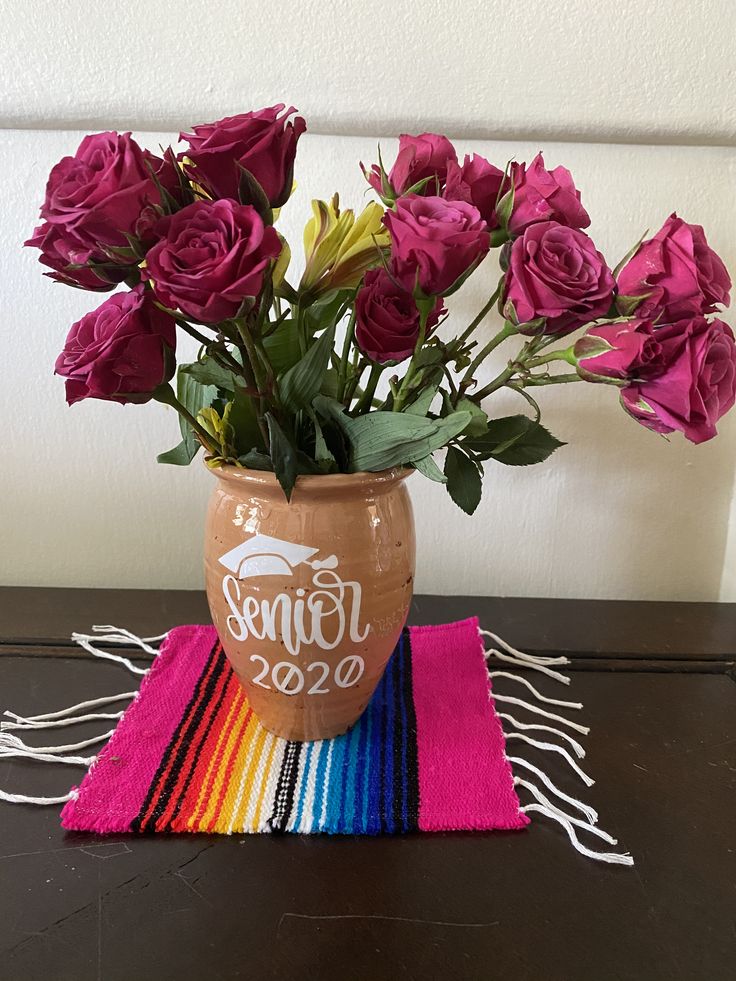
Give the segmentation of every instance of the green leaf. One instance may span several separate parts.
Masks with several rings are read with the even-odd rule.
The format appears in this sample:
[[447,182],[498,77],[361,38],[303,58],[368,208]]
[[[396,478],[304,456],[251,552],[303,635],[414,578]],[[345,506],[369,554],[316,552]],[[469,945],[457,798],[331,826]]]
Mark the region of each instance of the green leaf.
[[507,465],[524,466],[544,461],[554,450],[565,444],[558,440],[536,421],[524,415],[518,415],[489,420],[487,432],[481,436],[463,440],[463,449],[471,450],[479,460],[494,459]]
[[269,455],[256,449],[253,449],[238,457],[238,462],[245,468],[263,471],[273,472],[273,464]]
[[456,410],[470,412],[471,416],[470,422],[463,432],[470,437],[474,437],[484,435],[488,428],[488,417],[484,410],[478,405],[467,397],[463,397],[457,402]]
[[235,392],[232,400],[228,418],[229,423],[233,431],[233,438],[236,451],[239,455],[245,453],[252,449],[265,450],[263,438],[258,422],[255,405],[251,398],[238,388]]
[[421,460],[446,444],[463,430],[470,420],[469,412],[457,412],[446,418],[434,420],[406,413],[378,411],[369,413],[353,419],[345,414],[341,403],[321,396],[314,400],[316,410],[336,422],[346,435],[351,447],[349,472],[364,471],[375,472]]
[[334,324],[338,314],[353,291],[340,289],[338,290],[331,290],[321,296],[313,303],[308,306],[305,312],[304,320],[309,330],[314,332]]
[[289,501],[298,475],[298,467],[297,452],[271,412],[265,414],[268,429],[270,446],[270,454],[274,473],[285,494],[287,501]]
[[333,349],[335,329],[333,325],[324,332],[299,361],[278,378],[279,394],[282,402],[286,408],[294,412],[311,406],[313,399],[319,394],[329,363],[331,353]]
[[533,421],[524,415],[511,416],[488,420],[486,432],[480,436],[463,440],[464,447],[473,451],[482,460],[488,459],[498,450],[510,446],[524,435]]
[[437,380],[429,385],[421,391],[415,401],[405,409],[403,411],[408,414],[422,416],[426,416],[437,393],[442,376],[443,375],[439,374]]
[[447,478],[439,468],[431,454],[423,458],[412,462],[415,469],[429,479],[443,484],[447,483]]
[[178,445],[168,451],[158,454],[157,459],[157,463],[179,466],[186,466],[190,464],[200,447],[200,443],[196,441],[192,452],[192,447],[183,439]]
[[273,368],[277,375],[284,372],[294,365],[300,358],[299,340],[296,321],[286,319],[274,332],[263,339],[263,345]]
[[449,446],[447,453],[444,470],[447,481],[447,489],[453,501],[466,513],[470,516],[475,511],[481,499],[482,491],[482,477],[476,464],[456,446]]
[[[217,396],[217,389],[212,386],[201,384],[183,369],[191,366],[182,364],[177,375],[177,398],[195,418],[202,409],[210,406]],[[182,440],[176,447],[158,456],[158,462],[176,465],[186,465],[193,460],[201,445],[187,422],[179,415],[179,423]]]
[[238,192],[238,196],[241,204],[253,206],[263,220],[266,225],[273,225],[273,214],[269,200],[263,188],[251,172],[236,160],[240,173]]
[[211,357],[207,356],[200,361],[181,366],[180,371],[191,376],[201,385],[208,386],[214,386],[222,390],[233,393],[237,390],[238,385],[236,376],[234,372],[224,367]]

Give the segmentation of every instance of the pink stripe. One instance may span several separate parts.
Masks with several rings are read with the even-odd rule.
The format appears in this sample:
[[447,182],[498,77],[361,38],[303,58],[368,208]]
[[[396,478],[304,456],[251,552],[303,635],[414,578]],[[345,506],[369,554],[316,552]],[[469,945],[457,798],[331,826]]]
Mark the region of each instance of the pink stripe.
[[506,758],[503,732],[490,697],[490,686],[477,617],[460,622],[439,626],[410,628],[412,656],[413,688],[418,735],[419,781],[420,804],[419,829],[425,831],[472,829],[519,829],[530,822],[520,811],[510,765]]
[[192,625],[171,629],[149,671],[143,679],[139,694],[129,707],[110,740],[79,787],[77,797],[66,804],[61,815],[62,827],[71,830],[86,830],[104,833],[129,831],[133,820],[138,814],[163,755],[184,712],[216,640],[215,627]]

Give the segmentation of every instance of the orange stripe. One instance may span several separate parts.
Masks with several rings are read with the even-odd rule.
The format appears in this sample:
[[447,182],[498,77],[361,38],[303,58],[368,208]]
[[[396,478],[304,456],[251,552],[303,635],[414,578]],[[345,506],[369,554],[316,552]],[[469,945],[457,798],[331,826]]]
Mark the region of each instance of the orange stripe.
[[209,805],[201,822],[202,830],[211,830],[221,811],[224,798],[229,788],[233,769],[243,729],[243,723],[247,721],[252,712],[245,698],[244,698],[236,721],[232,728],[223,756],[224,765],[218,767],[217,779]]
[[224,720],[231,708],[240,687],[234,680],[232,672],[228,671],[227,685],[218,699],[213,698],[212,711],[201,721],[199,745],[192,745],[187,753],[185,770],[178,787],[178,806],[174,800],[165,817],[168,819],[170,831],[188,831],[188,818],[195,810],[201,787],[215,751]]
[[244,698],[243,690],[239,685],[233,691],[226,704],[220,707],[218,717],[212,725],[211,737],[203,747],[199,759],[205,772],[200,780],[192,780],[192,788],[197,790],[197,800],[186,823],[188,831],[198,827],[203,813],[206,809],[218,774],[227,740]]
[[259,726],[258,721],[251,710],[241,734],[234,759],[233,771],[230,778],[221,809],[213,830],[218,833],[229,833],[233,830],[237,830],[233,818],[236,812],[241,784],[244,784],[245,771],[255,743],[255,739]]

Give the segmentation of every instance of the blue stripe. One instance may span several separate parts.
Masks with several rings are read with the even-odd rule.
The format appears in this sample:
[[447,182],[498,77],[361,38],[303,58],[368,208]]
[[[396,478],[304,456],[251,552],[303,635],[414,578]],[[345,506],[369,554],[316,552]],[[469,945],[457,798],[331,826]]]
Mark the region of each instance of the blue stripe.
[[382,724],[384,709],[384,696],[385,674],[375,692],[369,706],[369,710],[371,714],[372,736],[368,754],[369,768],[369,782],[367,834],[377,834],[381,832],[382,753]]
[[364,834],[368,832],[369,795],[370,779],[370,752],[372,740],[372,713],[370,705],[364,714],[365,723],[364,727],[365,735],[363,742],[361,758],[362,772],[362,782],[361,789],[362,799],[360,832]]
[[357,753],[360,735],[359,731],[360,719],[348,733],[348,742],[345,763],[345,778],[340,810],[341,817],[339,831],[347,833],[352,832],[353,815],[355,807],[355,788]]
[[339,832],[340,810],[345,769],[344,762],[348,736],[342,735],[332,739],[333,747],[332,761],[328,788],[326,788],[327,796],[327,805],[325,830],[331,833]]
[[402,735],[401,742],[402,775],[401,784],[401,797],[402,831],[408,831],[408,792],[407,751],[408,742],[407,721],[407,698],[412,696],[406,689],[406,661],[407,653],[404,640],[404,633],[402,632],[396,656],[399,657],[400,694],[401,730]]
[[315,796],[313,808],[313,828],[321,830],[320,821],[323,801],[326,790],[325,783],[325,776],[330,743],[328,740],[321,741],[321,751],[319,756],[316,774],[315,789]]

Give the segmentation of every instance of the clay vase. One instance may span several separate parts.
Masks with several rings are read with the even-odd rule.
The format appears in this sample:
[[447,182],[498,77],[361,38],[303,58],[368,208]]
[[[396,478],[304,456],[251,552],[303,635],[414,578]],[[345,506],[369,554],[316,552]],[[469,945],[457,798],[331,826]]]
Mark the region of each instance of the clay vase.
[[404,625],[412,595],[415,561],[415,540],[412,507],[404,481],[411,471],[396,469],[382,472],[299,477],[289,504],[273,474],[227,466],[212,471],[217,480],[209,505],[205,539],[206,587],[212,618],[225,652],[262,726],[281,737],[298,741],[331,738],[344,732],[360,717],[380,679]]

